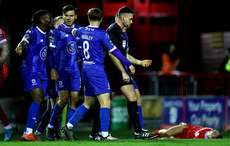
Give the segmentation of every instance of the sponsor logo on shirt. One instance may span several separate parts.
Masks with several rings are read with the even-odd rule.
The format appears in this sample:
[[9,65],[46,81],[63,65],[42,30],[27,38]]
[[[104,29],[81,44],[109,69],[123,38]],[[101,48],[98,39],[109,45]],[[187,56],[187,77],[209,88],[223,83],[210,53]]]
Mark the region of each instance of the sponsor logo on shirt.
[[36,79],[33,79],[31,80],[32,86],[36,86],[37,84]]
[[59,88],[63,88],[64,86],[63,82],[61,81],[58,82]]

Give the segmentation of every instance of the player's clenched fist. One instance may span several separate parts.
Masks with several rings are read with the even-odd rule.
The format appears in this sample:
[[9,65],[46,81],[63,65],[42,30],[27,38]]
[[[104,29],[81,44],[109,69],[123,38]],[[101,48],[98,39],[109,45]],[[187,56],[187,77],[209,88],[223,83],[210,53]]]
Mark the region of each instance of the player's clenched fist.
[[129,68],[131,74],[134,75],[135,73],[135,67],[132,65],[130,65]]
[[17,45],[19,46],[15,49],[16,53],[20,55],[21,53],[22,55],[22,48],[23,50],[22,45]]
[[152,60],[146,60],[148,59],[144,60],[141,62],[141,66],[145,67],[149,67],[152,63]]

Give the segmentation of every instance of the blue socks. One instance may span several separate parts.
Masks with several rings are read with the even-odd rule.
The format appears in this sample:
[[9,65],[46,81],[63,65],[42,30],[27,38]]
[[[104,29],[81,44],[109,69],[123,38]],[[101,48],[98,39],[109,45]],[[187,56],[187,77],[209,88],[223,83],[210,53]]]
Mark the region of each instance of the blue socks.
[[37,121],[40,111],[40,104],[33,102],[32,103],[29,109],[28,114],[28,118],[26,127],[29,128],[33,129]]
[[75,112],[68,122],[69,124],[70,122],[73,126],[81,120],[86,112],[88,112],[88,110],[83,104],[81,105],[77,108]]
[[101,128],[101,132],[108,132],[109,128],[110,120],[109,116],[110,110],[109,108],[100,108],[100,114]]
[[38,130],[41,134],[45,128],[48,124],[49,123],[51,110],[46,109],[46,110],[43,115],[39,124],[37,128],[37,132]]
[[143,130],[143,119],[142,110],[142,106],[138,106],[139,118],[140,125]]
[[75,110],[69,107],[68,110],[68,115],[67,119],[69,119],[66,121],[69,121],[75,112]]
[[52,112],[50,122],[49,124],[51,125],[54,126],[56,125],[56,123],[60,117],[60,116],[62,112],[63,108],[60,108],[57,102],[53,110],[53,114]]

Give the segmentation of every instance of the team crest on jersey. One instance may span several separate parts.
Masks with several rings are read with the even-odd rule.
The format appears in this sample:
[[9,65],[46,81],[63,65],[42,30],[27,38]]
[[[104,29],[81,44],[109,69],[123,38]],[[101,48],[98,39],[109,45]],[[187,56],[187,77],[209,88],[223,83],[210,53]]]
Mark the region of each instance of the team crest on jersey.
[[77,47],[76,42],[72,41],[71,41],[67,44],[66,48],[68,53],[73,55],[74,54],[76,53],[77,49]]
[[126,40],[123,40],[122,43],[123,49],[127,48],[126,47]]
[[112,46],[114,46],[113,42],[111,40],[109,41]]
[[54,37],[53,36],[49,36],[49,43],[53,43],[54,41]]
[[23,39],[28,40],[30,38],[30,34],[25,34]]
[[28,40],[29,39],[31,34],[33,34],[33,31],[31,30],[27,30],[26,34],[24,35],[24,39]]
[[42,60],[46,60],[47,54],[47,50],[48,50],[47,46],[46,46],[42,48],[40,52],[40,57]]
[[50,31],[50,34],[53,34],[54,32],[54,30],[52,28]]

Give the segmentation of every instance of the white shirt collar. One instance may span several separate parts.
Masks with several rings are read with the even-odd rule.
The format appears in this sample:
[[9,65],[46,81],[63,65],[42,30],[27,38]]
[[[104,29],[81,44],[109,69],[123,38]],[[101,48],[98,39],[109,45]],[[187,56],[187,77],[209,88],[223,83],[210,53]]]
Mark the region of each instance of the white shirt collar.
[[46,32],[43,32],[37,25],[36,27],[41,33],[46,34]]
[[98,26],[94,26],[90,25],[87,27],[99,28]]
[[205,134],[205,139],[208,139],[207,134],[211,131],[207,131]]

